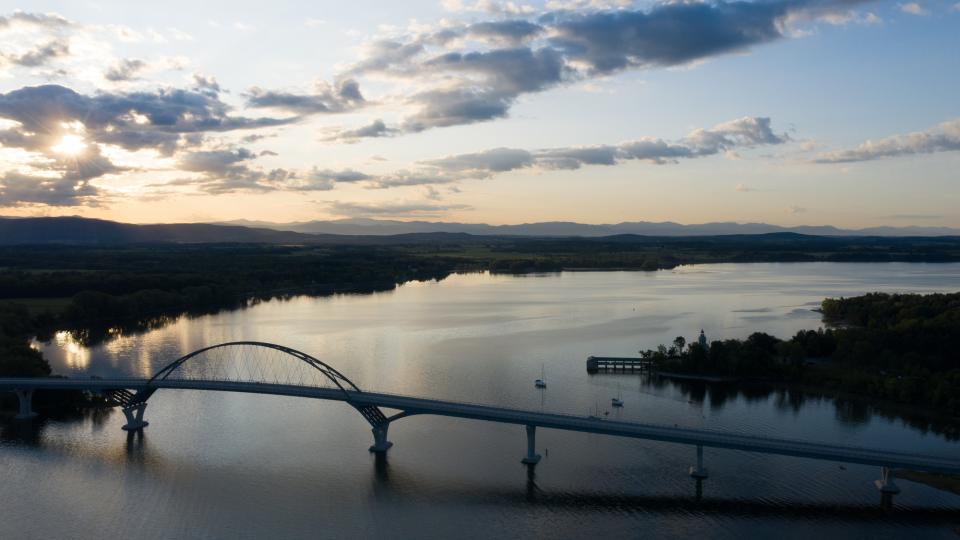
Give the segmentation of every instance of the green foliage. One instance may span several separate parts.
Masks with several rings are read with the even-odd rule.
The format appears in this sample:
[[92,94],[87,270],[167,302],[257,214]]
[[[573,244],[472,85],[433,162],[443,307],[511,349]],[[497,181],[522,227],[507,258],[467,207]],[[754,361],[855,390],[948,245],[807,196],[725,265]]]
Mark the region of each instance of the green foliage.
[[745,377],[758,377],[797,382],[869,395],[898,402],[924,405],[960,415],[960,294],[900,295],[873,293],[858,297],[824,300],[822,306],[825,321],[835,324],[834,328],[800,331],[789,340],[783,341],[763,333],[754,333],[745,340],[732,339],[712,342],[706,352],[695,342],[683,350],[679,337],[671,348],[661,345],[657,350],[641,351],[642,356],[654,360],[662,371]]
[[51,370],[49,365],[43,358],[41,353],[29,346],[29,337],[34,330],[27,308],[22,305],[5,303],[0,305],[0,376],[23,376],[28,377],[49,375]]

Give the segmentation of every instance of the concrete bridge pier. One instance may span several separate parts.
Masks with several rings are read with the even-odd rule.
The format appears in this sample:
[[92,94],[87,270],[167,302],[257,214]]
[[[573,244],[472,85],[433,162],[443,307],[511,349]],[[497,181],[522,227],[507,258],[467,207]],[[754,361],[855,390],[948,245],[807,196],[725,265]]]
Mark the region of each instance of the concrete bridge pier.
[[893,496],[900,493],[900,488],[894,483],[894,473],[887,467],[885,466],[881,468],[882,474],[881,479],[875,481],[875,485],[881,493],[881,506],[884,508],[891,508]]
[[30,390],[16,390],[15,392],[18,398],[19,406],[19,411],[14,419],[23,420],[34,418],[38,414],[32,410],[32,397],[34,390]]
[[369,449],[369,451],[379,454],[385,454],[387,450],[393,446],[393,443],[387,440],[389,422],[372,428],[372,432],[374,436],[374,444]]
[[527,445],[527,455],[520,461],[523,463],[529,465],[535,465],[540,461],[541,456],[535,452],[535,441],[536,425],[526,425]]
[[123,407],[122,410],[126,418],[127,422],[122,428],[123,430],[130,431],[138,431],[149,425],[149,423],[143,420],[144,411],[147,404],[145,401],[127,407]]
[[689,469],[689,475],[693,478],[697,480],[698,484],[709,477],[707,469],[703,467],[703,449],[702,445],[697,445],[697,462],[696,466],[691,466]]

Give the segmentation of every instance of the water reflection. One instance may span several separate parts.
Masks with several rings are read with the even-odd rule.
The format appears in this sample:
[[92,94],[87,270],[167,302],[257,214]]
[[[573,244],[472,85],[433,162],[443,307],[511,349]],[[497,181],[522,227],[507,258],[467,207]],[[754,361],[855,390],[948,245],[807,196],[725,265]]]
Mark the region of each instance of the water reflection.
[[[526,444],[522,427],[413,415],[390,429],[395,446],[387,458],[370,455],[371,431],[349,406],[312,400],[211,392],[164,390],[152,397],[143,438],[119,430],[124,419],[113,410],[94,411],[71,419],[46,420],[27,428],[0,421],[0,497],[16,520],[0,520],[0,538],[49,537],[101,538],[121,532],[145,538],[202,537],[314,538],[321,530],[329,537],[634,537],[640,529],[653,536],[812,537],[953,535],[960,497],[904,480],[892,512],[883,514],[877,506],[876,468],[710,449],[703,456],[712,476],[698,485],[686,472],[695,459],[692,448],[653,442],[548,430],[536,434],[544,460],[533,470],[519,464]],[[248,309],[179,317],[138,327],[124,327],[37,344],[58,373],[73,376],[146,376],[183,354],[216,343],[239,340],[270,341],[298,349],[330,363],[364,389],[583,415],[622,392],[625,406],[610,413],[621,419],[954,456],[959,435],[951,422],[908,409],[791,387],[718,384],[610,374],[587,375],[584,362],[588,355],[626,356],[705,328],[712,338],[741,337],[756,330],[783,336],[820,325],[819,315],[808,309],[825,296],[853,295],[871,290],[945,291],[956,286],[960,265],[717,265],[709,268],[650,273],[568,273],[533,278],[481,275],[453,276],[444,281],[406,285],[388,293],[263,301]],[[532,387],[544,364],[548,390]],[[81,362],[72,356],[71,342],[87,353]],[[139,512],[146,500],[152,511]]]
[[960,440],[960,422],[955,418],[937,415],[928,410],[873,400],[860,396],[830,394],[805,388],[768,384],[757,382],[742,383],[697,381],[686,379],[674,379],[646,373],[637,376],[641,378],[643,386],[663,391],[669,388],[676,390],[693,404],[708,404],[712,411],[721,411],[728,402],[738,402],[755,403],[769,401],[778,410],[799,414],[809,402],[833,404],[835,419],[841,424],[854,427],[870,423],[875,415],[887,420],[898,420],[922,433],[932,433],[951,441]]

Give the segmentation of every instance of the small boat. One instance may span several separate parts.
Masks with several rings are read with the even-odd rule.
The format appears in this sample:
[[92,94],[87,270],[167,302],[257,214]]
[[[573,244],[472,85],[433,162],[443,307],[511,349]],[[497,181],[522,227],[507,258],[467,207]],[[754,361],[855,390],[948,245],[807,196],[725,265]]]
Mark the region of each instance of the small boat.
[[535,387],[541,389],[545,389],[547,385],[546,384],[544,374],[544,367],[542,363],[541,368],[541,378],[535,380]]
[[618,396],[611,399],[611,405],[614,407],[618,408],[623,407],[624,403],[622,399],[622,394],[618,385]]

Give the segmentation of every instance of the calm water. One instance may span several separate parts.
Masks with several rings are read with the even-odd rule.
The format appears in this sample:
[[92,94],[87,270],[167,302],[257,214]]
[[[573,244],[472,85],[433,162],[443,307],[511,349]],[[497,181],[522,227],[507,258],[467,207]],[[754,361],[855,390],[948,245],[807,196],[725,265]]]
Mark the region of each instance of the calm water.
[[[372,440],[366,423],[346,404],[277,397],[164,390],[151,398],[146,417],[151,423],[142,438],[127,439],[118,410],[73,421],[43,421],[35,429],[4,423],[0,440],[0,538],[101,538],[121,533],[134,538],[293,538],[381,536],[385,538],[651,536],[825,538],[957,537],[953,528],[960,526],[960,497],[902,480],[894,513],[880,512],[875,468],[708,449],[704,459],[711,475],[698,502],[686,470],[696,457],[691,447],[540,429],[537,447],[546,455],[532,476],[519,462],[526,446],[522,427],[425,416],[407,418],[391,426],[393,446],[385,463],[366,452]],[[87,350],[63,334],[41,347],[59,374],[147,376],[179,355],[210,344],[240,339],[276,342],[307,352],[332,364],[365,389],[585,414],[622,392],[626,407],[609,415],[651,422],[957,456],[960,444],[864,404],[783,391],[740,393],[700,385],[654,384],[634,375],[587,375],[584,364],[587,355],[631,355],[683,334],[691,341],[702,327],[711,339],[744,336],[759,329],[785,338],[799,329],[821,326],[815,308],[824,296],[849,296],[877,290],[923,292],[960,290],[960,264],[733,264],[689,267],[659,272],[589,272],[523,277],[460,274],[439,282],[408,284],[388,293],[271,301],[243,310],[181,320],[148,333],[121,337]],[[544,393],[532,388],[543,364],[549,387]]]

